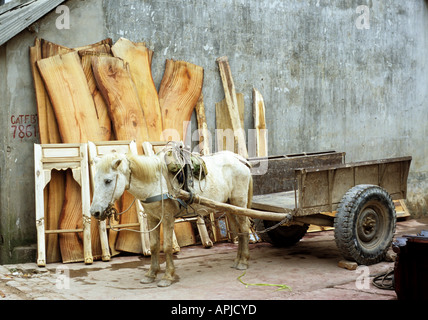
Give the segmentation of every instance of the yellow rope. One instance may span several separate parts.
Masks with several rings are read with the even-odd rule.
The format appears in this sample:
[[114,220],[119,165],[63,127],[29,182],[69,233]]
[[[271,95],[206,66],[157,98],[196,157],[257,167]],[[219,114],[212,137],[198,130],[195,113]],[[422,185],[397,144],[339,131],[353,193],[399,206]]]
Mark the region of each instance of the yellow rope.
[[246,274],[245,270],[244,273],[237,278],[239,281],[247,287],[250,286],[274,286],[279,287],[276,291],[284,290],[288,290],[292,291],[291,287],[288,286],[284,284],[277,284],[261,283],[257,283],[251,284],[253,283],[247,283],[243,282],[241,278]]

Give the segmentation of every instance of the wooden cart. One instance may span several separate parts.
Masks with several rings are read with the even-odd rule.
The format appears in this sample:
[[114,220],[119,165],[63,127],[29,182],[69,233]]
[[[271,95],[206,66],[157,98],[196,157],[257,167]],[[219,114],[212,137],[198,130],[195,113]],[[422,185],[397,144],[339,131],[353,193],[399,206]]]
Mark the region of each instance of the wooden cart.
[[[280,246],[287,246],[298,242],[305,234],[310,224],[334,227],[336,244],[344,257],[366,265],[376,263],[382,260],[391,244],[395,230],[396,214],[393,200],[405,199],[407,192],[407,178],[412,157],[405,157],[350,163],[345,163],[345,153],[331,151],[327,152],[295,154],[275,157],[249,159],[253,167],[254,195],[251,209],[240,208],[226,204],[221,204],[202,197],[196,197],[194,201],[212,208],[255,218],[255,227],[262,239]],[[179,196],[185,200],[188,195],[183,191]],[[279,226],[269,229],[278,224],[278,220],[283,223]]]

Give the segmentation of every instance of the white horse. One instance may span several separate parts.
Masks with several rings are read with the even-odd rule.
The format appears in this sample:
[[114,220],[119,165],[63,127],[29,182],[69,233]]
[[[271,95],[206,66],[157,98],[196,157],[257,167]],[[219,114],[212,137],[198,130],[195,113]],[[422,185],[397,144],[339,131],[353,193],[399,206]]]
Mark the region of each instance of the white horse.
[[[105,155],[97,162],[93,200],[90,209],[91,215],[100,220],[106,219],[105,211],[109,205],[119,199],[126,190],[138,199],[143,200],[150,198],[158,201],[147,203],[142,203],[148,218],[148,226],[149,230],[155,229],[150,233],[151,265],[141,282],[148,283],[154,282],[159,271],[160,231],[159,225],[161,221],[163,225],[164,251],[166,259],[166,268],[164,276],[157,286],[170,286],[174,279],[173,249],[172,245],[175,216],[181,209],[178,201],[168,198],[160,201],[161,196],[171,190],[172,186],[168,175],[163,153],[158,155],[146,156],[113,153]],[[206,164],[207,174],[203,180],[194,179],[194,192],[209,199],[242,207],[250,207],[252,195],[252,180],[248,162],[238,155],[227,151],[223,151],[212,155],[202,157]],[[238,252],[233,267],[242,270],[247,268],[249,256],[249,221],[247,217],[228,214],[232,234],[238,235]],[[199,210],[198,214],[205,215],[207,210]],[[194,208],[198,209],[198,205],[192,204]]]

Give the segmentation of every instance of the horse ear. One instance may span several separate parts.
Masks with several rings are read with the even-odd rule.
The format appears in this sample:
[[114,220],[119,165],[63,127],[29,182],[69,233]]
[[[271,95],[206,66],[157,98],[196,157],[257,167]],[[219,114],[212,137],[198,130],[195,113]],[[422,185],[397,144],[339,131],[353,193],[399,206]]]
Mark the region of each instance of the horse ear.
[[113,161],[112,163],[112,167],[114,170],[118,170],[117,169],[121,163],[122,161],[122,159],[117,159]]

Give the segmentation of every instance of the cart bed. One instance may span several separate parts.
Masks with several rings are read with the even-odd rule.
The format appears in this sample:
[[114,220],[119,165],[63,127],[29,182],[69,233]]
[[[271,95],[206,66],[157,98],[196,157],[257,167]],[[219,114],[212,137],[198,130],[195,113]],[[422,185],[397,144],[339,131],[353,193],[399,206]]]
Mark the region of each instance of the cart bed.
[[[252,205],[253,209],[276,212],[289,212],[296,208],[296,200],[294,191],[285,191],[287,192],[282,192],[259,195],[253,196]],[[298,200],[298,193],[297,198]]]

